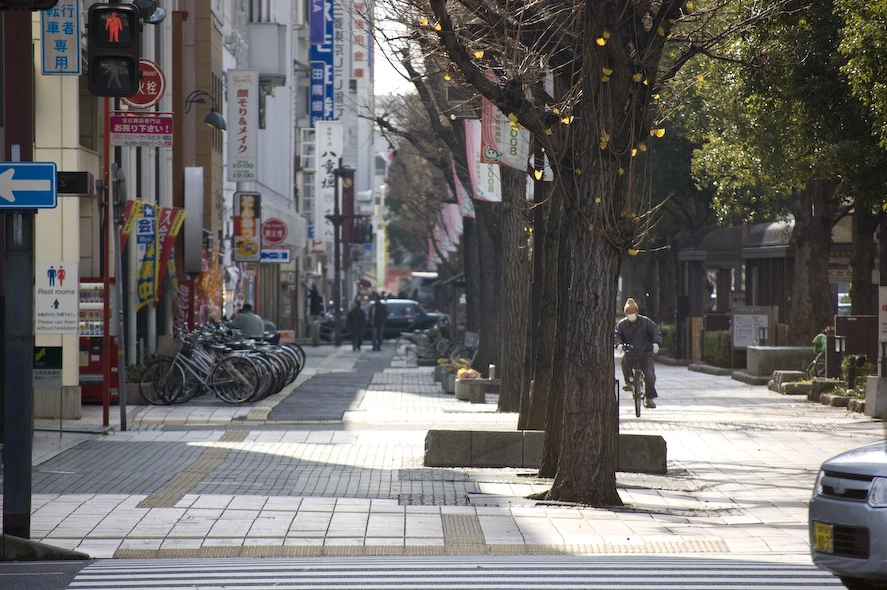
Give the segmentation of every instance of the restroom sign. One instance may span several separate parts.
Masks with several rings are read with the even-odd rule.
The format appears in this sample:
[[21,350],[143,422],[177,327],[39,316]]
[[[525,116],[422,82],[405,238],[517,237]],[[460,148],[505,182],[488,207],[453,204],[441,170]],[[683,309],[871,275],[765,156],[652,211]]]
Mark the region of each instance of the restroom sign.
[[35,334],[79,334],[79,271],[77,262],[37,261],[35,265],[34,328]]

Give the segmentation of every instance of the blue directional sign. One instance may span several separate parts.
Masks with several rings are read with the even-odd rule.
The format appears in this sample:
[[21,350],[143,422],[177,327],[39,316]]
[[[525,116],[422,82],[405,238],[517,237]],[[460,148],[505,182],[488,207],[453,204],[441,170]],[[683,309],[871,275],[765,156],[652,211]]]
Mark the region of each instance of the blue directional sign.
[[58,202],[57,179],[57,171],[56,164],[52,162],[0,162],[0,209],[22,209],[55,208]]
[[263,248],[260,252],[260,262],[283,263],[288,263],[291,259],[291,248]]

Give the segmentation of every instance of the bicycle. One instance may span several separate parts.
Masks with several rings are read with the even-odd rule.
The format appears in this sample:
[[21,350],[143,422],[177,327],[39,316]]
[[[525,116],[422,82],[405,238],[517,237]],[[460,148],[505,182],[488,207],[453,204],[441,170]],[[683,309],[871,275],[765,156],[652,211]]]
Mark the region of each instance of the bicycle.
[[643,369],[646,365],[650,351],[644,351],[633,348],[626,343],[623,347],[626,362],[628,366],[630,376],[629,381],[626,385],[631,389],[632,393],[636,417],[641,417],[641,408],[644,404],[646,400],[645,383],[646,385],[646,377]]
[[821,378],[825,376],[825,358],[823,352],[819,352],[809,364],[806,369],[806,374],[810,380],[817,377]]

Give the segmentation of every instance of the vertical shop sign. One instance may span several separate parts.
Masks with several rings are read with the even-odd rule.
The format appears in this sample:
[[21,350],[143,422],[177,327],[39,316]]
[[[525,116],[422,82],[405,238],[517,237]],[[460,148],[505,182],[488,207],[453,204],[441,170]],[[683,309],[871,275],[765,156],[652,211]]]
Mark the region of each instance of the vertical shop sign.
[[321,121],[316,124],[316,132],[315,137],[317,146],[316,155],[317,166],[315,176],[314,239],[318,241],[332,242],[334,238],[334,226],[325,216],[334,214],[336,183],[335,171],[339,166],[339,162],[342,156],[343,146],[343,134],[342,123],[338,121]]
[[318,120],[331,120],[334,116],[333,34],[334,36],[333,23],[334,10],[333,0],[310,0],[310,63],[311,71],[310,94],[310,119],[313,127]]
[[259,71],[255,69],[247,70],[228,70],[229,87],[228,116],[227,121],[229,126],[227,180],[234,182],[257,181],[257,141],[259,117]]
[[140,215],[136,222],[137,265],[139,269],[137,280],[137,289],[138,301],[136,306],[137,310],[150,303],[154,302],[156,298],[157,252],[156,210],[154,204],[142,202]]
[[256,192],[235,192],[233,206],[234,214],[234,260],[240,262],[256,262],[261,260],[261,238],[260,234],[261,220],[261,194]]
[[42,74],[71,75],[79,75],[81,71],[80,46],[80,19],[79,0],[60,0],[54,7],[41,11],[41,38],[42,60]]

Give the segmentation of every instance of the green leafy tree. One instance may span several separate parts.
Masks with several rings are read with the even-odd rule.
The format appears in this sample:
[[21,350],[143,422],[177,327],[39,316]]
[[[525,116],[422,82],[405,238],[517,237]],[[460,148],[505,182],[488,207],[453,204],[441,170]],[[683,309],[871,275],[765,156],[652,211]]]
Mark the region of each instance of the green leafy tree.
[[701,146],[694,158],[694,173],[715,192],[714,206],[722,219],[758,220],[791,215],[794,222],[790,243],[795,255],[789,318],[789,343],[806,344],[832,319],[835,309],[828,283],[828,264],[832,228],[842,213],[856,201],[866,208],[866,189],[855,177],[861,163],[872,163],[881,156],[871,140],[865,108],[853,97],[841,70],[845,60],[838,51],[842,21],[833,12],[832,2],[793,1],[779,16],[759,23],[732,47],[731,62],[711,62],[692,79],[692,90],[704,100],[695,125]]

